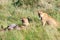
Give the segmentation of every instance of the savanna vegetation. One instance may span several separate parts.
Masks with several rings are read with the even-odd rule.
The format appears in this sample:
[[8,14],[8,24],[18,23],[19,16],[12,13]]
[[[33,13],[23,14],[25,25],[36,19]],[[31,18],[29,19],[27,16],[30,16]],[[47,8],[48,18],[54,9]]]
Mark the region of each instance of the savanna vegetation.
[[49,15],[55,19],[59,22],[60,22],[60,0],[0,0],[0,28],[1,30],[1,26],[2,24],[4,28],[8,26],[10,24],[14,23],[20,25],[22,25],[22,23],[20,19],[23,17],[29,17],[33,20],[30,22],[30,26],[28,26],[28,29],[24,30],[19,30],[21,31],[16,30],[8,31],[9,30],[5,31],[0,31],[0,40],[60,40],[60,30],[58,30],[49,26],[46,25],[45,27],[42,26],[41,21],[40,21],[38,16],[37,13],[38,10],[42,10],[46,12],[47,14],[48,12],[48,16]]

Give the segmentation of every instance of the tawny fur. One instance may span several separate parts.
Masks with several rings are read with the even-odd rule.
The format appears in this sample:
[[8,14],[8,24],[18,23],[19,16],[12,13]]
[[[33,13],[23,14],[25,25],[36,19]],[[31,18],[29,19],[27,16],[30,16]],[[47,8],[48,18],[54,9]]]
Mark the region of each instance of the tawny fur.
[[38,11],[38,15],[41,19],[43,25],[44,27],[46,23],[52,26],[58,26],[59,23],[53,18],[46,13],[42,12],[43,11]]
[[28,26],[29,24],[29,23],[28,19],[24,17],[23,19],[22,17],[22,22],[24,26]]

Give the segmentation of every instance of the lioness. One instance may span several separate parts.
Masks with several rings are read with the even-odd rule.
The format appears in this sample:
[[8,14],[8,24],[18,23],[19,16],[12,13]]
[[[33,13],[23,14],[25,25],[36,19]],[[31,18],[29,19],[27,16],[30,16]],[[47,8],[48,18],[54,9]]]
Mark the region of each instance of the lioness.
[[46,13],[42,12],[43,11],[38,11],[38,16],[41,18],[42,24],[44,27],[46,23],[52,26],[58,26],[58,22],[53,18]]

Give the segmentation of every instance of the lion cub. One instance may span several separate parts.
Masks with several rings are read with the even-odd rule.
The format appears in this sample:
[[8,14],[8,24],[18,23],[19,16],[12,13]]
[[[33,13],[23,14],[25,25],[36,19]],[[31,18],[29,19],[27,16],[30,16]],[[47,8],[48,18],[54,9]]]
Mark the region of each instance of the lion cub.
[[44,27],[46,23],[49,25],[54,26],[58,26],[58,22],[46,13],[42,12],[43,11],[38,11],[38,16],[41,18],[42,24]]
[[24,18],[26,17],[22,18],[22,23],[24,26],[28,26],[29,25],[29,21],[28,18]]

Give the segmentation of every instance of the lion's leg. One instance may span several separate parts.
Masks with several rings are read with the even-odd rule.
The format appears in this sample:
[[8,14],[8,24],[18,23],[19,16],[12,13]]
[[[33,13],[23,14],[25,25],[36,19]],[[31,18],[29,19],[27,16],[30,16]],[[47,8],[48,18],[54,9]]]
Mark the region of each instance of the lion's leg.
[[42,25],[45,26],[46,22],[45,20],[42,20]]

